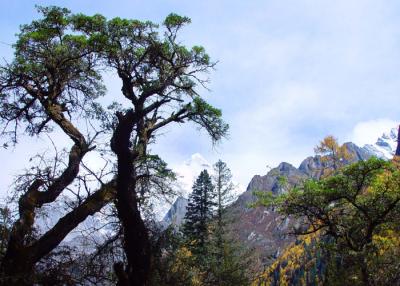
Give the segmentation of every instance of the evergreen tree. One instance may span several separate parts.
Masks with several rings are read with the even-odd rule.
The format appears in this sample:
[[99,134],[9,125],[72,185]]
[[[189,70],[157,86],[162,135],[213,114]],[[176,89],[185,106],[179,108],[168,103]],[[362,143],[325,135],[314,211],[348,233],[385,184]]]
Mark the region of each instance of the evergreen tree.
[[[57,133],[51,133],[58,128],[70,139],[66,156],[60,156],[57,151],[50,163],[47,154],[39,156],[38,163],[19,176],[14,190],[18,199],[18,214],[10,230],[0,267],[0,285],[32,285],[38,264],[60,245],[64,238],[87,218],[97,214],[100,210],[113,202],[120,222],[122,242],[127,264],[117,262],[114,268],[120,285],[148,285],[151,262],[150,230],[144,219],[144,200],[155,195],[168,195],[172,191],[164,186],[167,178],[173,178],[159,158],[150,154],[150,145],[156,142],[157,137],[163,129],[176,123],[193,122],[205,129],[215,143],[226,134],[228,127],[221,119],[221,111],[207,103],[199,94],[198,87],[205,87],[208,79],[205,74],[215,66],[202,46],[186,47],[176,40],[182,28],[191,22],[189,18],[173,14],[168,15],[160,26],[152,22],[118,18],[108,19],[101,15],[72,14],[68,9],[51,6],[38,8],[41,16],[29,24],[21,26],[14,48],[14,57],[11,62],[0,65],[0,141],[5,144],[16,144],[23,132],[31,136],[49,136],[51,143],[58,141]],[[37,237],[30,239],[37,224],[37,218],[47,207],[57,206],[66,197],[65,203],[68,207],[58,221]],[[120,79],[121,95],[107,108],[97,99],[106,92],[102,77],[104,71],[112,72]],[[84,163],[88,155],[107,159],[103,169],[87,167]]]
[[225,223],[224,216],[225,207],[233,200],[233,196],[231,193],[234,188],[234,186],[231,180],[232,179],[232,175],[230,170],[225,162],[220,160],[214,164],[214,170],[215,174],[213,177],[215,187],[215,191],[217,200],[217,209],[216,226],[215,235],[217,239],[217,245],[219,249],[223,250],[223,238]]
[[220,160],[214,166],[214,176],[211,178],[206,170],[203,170],[193,185],[193,191],[189,198],[183,231],[186,242],[186,247],[190,252],[191,260],[187,262],[192,264],[190,267],[191,273],[195,273],[199,281],[200,285],[226,286],[231,285],[249,285],[248,264],[249,260],[248,253],[245,253],[235,242],[229,232],[229,222],[225,211],[228,204],[232,201],[233,197],[231,193],[233,189],[233,185],[231,181],[232,176],[230,171],[226,164]]
[[246,286],[250,285],[251,267],[250,267],[253,258],[251,252],[245,249],[232,239],[227,239],[226,236],[221,246],[220,253],[222,258],[219,263],[217,259],[218,255],[212,255],[210,261],[210,274],[207,278],[206,285],[221,286],[229,286],[233,285],[238,286]]
[[209,240],[209,224],[212,218],[215,207],[214,197],[215,198],[213,185],[210,176],[206,170],[203,170],[193,185],[193,191],[189,197],[189,201],[185,218],[185,222],[183,226],[183,232],[187,241],[189,250],[192,252],[198,262],[202,261],[202,259],[206,257],[207,251],[207,243]]
[[225,162],[219,160],[214,166],[213,182],[215,187],[216,205],[216,215],[213,222],[214,228],[211,237],[212,242],[211,245],[211,274],[210,285],[249,285],[249,281],[247,273],[248,265],[245,264],[249,261],[248,253],[239,247],[229,232],[229,216],[227,215],[226,208],[234,199],[232,192],[234,189],[234,185],[232,182],[232,175],[230,170]]

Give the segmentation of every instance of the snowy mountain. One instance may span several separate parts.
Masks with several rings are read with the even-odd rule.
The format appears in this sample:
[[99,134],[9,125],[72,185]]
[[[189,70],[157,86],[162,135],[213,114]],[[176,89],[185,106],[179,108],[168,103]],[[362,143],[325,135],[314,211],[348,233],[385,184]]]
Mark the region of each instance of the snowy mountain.
[[397,144],[397,135],[398,129],[396,128],[392,128],[389,132],[383,133],[382,136],[378,138],[376,142],[373,144],[368,144],[363,147],[365,149],[369,152],[380,158],[387,159],[391,159],[393,156],[396,150]]
[[[214,173],[212,164],[208,161],[199,153],[194,153],[190,158],[179,165],[173,167],[173,169],[177,174],[176,190],[179,195],[175,202],[172,204],[167,204],[164,202],[160,202],[159,204],[155,204],[156,214],[157,217],[163,220],[163,222],[168,224],[172,222],[181,222],[181,216],[182,220],[185,214],[187,201],[189,195],[192,191],[192,187],[194,182],[201,172],[205,169],[212,175]],[[245,191],[243,186],[234,182],[232,183],[236,186],[232,193],[236,198]],[[186,204],[182,203],[186,200]],[[173,216],[177,215],[177,217]]]
[[[249,208],[248,204],[255,200],[253,190],[277,193],[284,191],[279,187],[278,178],[282,176],[287,177],[289,185],[293,186],[299,183],[306,178],[313,178],[318,179],[322,173],[322,170],[326,167],[320,156],[310,156],[304,160],[297,168],[288,163],[283,162],[276,168],[271,169],[267,174],[263,176],[257,175],[253,177],[248,186],[246,191],[240,195],[238,199],[229,209],[230,215],[234,222],[232,227],[239,240],[252,248],[256,249],[263,264],[267,265],[271,263],[288,244],[295,239],[287,233],[290,226],[299,222],[281,216],[273,209],[260,207],[256,208]],[[360,147],[351,142],[345,143],[346,149],[353,157],[346,163],[351,163],[360,160],[365,160],[372,156],[375,156],[389,160],[393,157],[397,144],[397,128],[393,128],[388,132],[379,137],[374,144],[370,144]],[[185,189],[190,191],[190,187],[199,171],[205,168],[210,171],[210,165],[200,154],[195,154],[186,162],[181,170],[181,174],[185,174],[180,179]],[[176,202],[164,218],[165,225],[172,223],[179,225],[184,215],[187,202],[186,198],[181,197]]]
[[[284,162],[276,168],[271,169],[266,175],[262,176],[257,175],[253,177],[248,186],[246,191],[238,199],[231,209],[231,215],[234,220],[233,228],[238,237],[244,244],[256,249],[263,264],[268,266],[288,244],[294,241],[294,237],[288,234],[289,227],[299,223],[298,221],[285,217],[280,216],[274,209],[261,207],[253,208],[249,208],[248,205],[255,200],[253,191],[259,191],[270,192],[278,194],[285,190],[281,189],[279,183],[279,177],[286,177],[289,186],[294,186],[302,182],[306,178],[311,178],[318,179],[326,167],[320,156],[311,156],[303,160],[298,168]],[[359,147],[350,141],[344,144],[351,157],[347,164],[361,160],[365,160],[372,156],[376,156],[388,160],[392,158],[395,152],[397,144],[397,128],[393,128],[387,133],[378,138],[375,144],[368,144],[363,147]]]
[[182,198],[183,197],[188,198],[189,194],[191,193],[193,184],[195,180],[199,175],[202,170],[206,169],[211,175],[213,171],[212,164],[207,161],[201,154],[197,153],[191,155],[190,159],[186,160],[182,164],[175,167],[174,170],[177,174],[177,184],[179,185]]
[[[178,165],[172,167],[173,171],[177,174],[177,179],[173,187],[177,195],[178,196],[171,201],[167,202],[164,200],[156,200],[152,201],[153,206],[156,219],[160,221],[165,217],[167,213],[173,206],[177,200],[187,199],[192,189],[193,184],[195,180],[202,170],[206,169],[210,173],[212,173],[212,164],[207,161],[203,156],[198,153],[194,153],[189,159]],[[184,209],[187,207],[185,205]]]
[[[306,177],[318,178],[319,172],[323,166],[319,156],[312,156],[305,159],[298,168],[283,162],[277,168],[273,168],[265,176],[255,175],[244,192],[242,187],[238,185],[236,192],[239,198],[230,208],[231,214],[235,221],[233,228],[238,237],[246,245],[253,247],[259,251],[261,260],[268,265],[293,239],[286,234],[287,230],[290,225],[295,222],[280,216],[272,209],[261,208],[249,208],[248,204],[254,200],[253,191],[270,191],[274,193],[281,193],[277,178],[283,176],[287,177],[290,184],[295,185]],[[172,168],[177,174],[176,190],[179,195],[173,202],[169,203],[162,201],[154,202],[154,208],[156,212],[156,218],[166,226],[173,224],[180,225],[185,215],[188,198],[195,180],[201,171],[205,169],[211,174],[213,173],[212,164],[205,159],[201,154],[195,153],[187,160]],[[368,144],[361,148],[351,142],[345,144],[350,153],[355,155],[354,160],[363,160],[371,156],[376,156],[387,159],[391,159],[396,149],[397,143],[397,127],[379,137],[374,144]],[[81,246],[95,242],[99,243],[114,231],[106,228],[96,232],[92,231],[104,223],[100,215],[89,218],[64,240],[63,244],[74,246]],[[44,209],[43,214],[38,216],[38,231],[43,232],[56,223],[63,214],[64,205],[57,205],[50,209]],[[89,253],[93,248],[86,248]]]
[[176,199],[176,200],[162,220],[163,227],[167,227],[172,224],[178,226],[182,224],[184,217],[186,213],[186,208],[188,204],[188,199],[181,196]]
[[[164,203],[162,209],[159,213],[159,217],[163,217],[163,223],[167,225],[171,223],[179,224],[182,220],[185,214],[185,210],[187,203],[187,199],[192,187],[194,181],[200,172],[205,169],[212,175],[212,166],[201,154],[197,153],[182,164],[173,169],[178,173],[178,179],[177,183],[180,195],[172,205]],[[392,128],[389,132],[383,133],[374,144],[367,144],[363,147],[359,147],[351,142],[345,143],[346,147],[350,153],[354,154],[354,159],[351,161],[363,160],[373,156],[389,160],[393,157],[397,144],[397,128]],[[317,156],[311,156],[302,161],[298,169],[289,164],[284,162],[279,165],[272,174],[278,173],[282,175],[291,176],[295,174],[294,178],[303,178],[307,177],[318,178],[323,167],[319,157]],[[253,190],[271,190],[275,193],[278,185],[275,176],[266,175],[264,176],[255,175],[249,184],[246,193],[240,185],[235,192],[241,202],[245,205],[254,199],[252,193]]]

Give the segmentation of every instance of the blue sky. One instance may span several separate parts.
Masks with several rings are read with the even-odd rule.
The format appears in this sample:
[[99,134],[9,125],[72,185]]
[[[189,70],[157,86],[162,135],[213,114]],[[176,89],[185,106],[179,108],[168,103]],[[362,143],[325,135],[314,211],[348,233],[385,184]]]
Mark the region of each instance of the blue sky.
[[[74,1],[53,1],[3,0],[0,4],[0,53],[4,59],[11,59],[12,49],[4,43],[13,43],[20,24],[27,23],[37,16],[34,5],[56,5],[68,7],[74,12],[81,12],[89,14],[100,13],[108,17],[116,16],[161,22],[166,15],[173,12],[190,17],[193,23],[184,29],[180,39],[186,45],[202,44],[218,64],[215,71],[210,74],[210,91],[199,90],[209,101],[223,110],[225,120],[231,125],[229,140],[225,140],[213,148],[206,135],[191,125],[169,128],[152,149],[160,154],[174,167],[195,153],[199,153],[212,162],[220,158],[227,161],[238,181],[245,186],[254,174],[266,174],[268,165],[273,166],[284,160],[298,165],[302,159],[313,153],[313,147],[326,135],[333,134],[342,141],[353,140],[358,144],[373,143],[374,138],[399,121],[400,61],[400,1],[347,0],[327,1],[313,0],[237,1],[220,0],[184,1],[173,0],[145,1]],[[2,179],[14,173],[30,153],[40,149],[40,141],[26,149],[26,145],[17,146],[13,152],[0,150],[2,161],[19,158],[8,164],[9,171]],[[119,82],[108,79],[110,94],[119,90]]]

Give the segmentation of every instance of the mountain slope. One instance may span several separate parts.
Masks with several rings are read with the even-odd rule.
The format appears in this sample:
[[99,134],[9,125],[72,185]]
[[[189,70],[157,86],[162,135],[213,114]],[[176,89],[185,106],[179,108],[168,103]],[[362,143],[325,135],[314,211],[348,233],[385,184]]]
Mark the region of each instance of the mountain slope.
[[[276,212],[273,208],[260,207],[250,208],[249,204],[255,201],[254,191],[263,192],[271,192],[274,194],[279,194],[287,190],[280,187],[279,178],[284,176],[287,180],[287,187],[291,188],[299,184],[304,180],[308,178],[318,179],[327,165],[322,161],[320,156],[313,156],[306,158],[297,169],[288,163],[282,163],[276,168],[272,169],[264,176],[257,175],[252,178],[245,193],[242,194],[235,203],[231,206],[230,213],[234,221],[233,228],[238,237],[244,244],[256,249],[262,264],[265,266],[270,265],[282,252],[284,248],[295,241],[295,238],[289,234],[290,226],[300,227],[299,222],[288,217],[283,217]],[[360,160],[364,160],[374,155],[365,148],[361,148],[351,142],[344,144],[352,159],[344,163],[351,163]]]
[[368,144],[363,147],[363,148],[369,152],[373,153],[376,156],[380,158],[387,159],[391,159],[395,153],[397,145],[398,128],[392,128],[389,132],[383,133],[381,137],[379,137],[375,143],[376,144]]
[[[300,183],[305,179],[310,178],[319,179],[327,164],[322,161],[320,156],[310,156],[303,160],[298,169],[289,163],[283,162],[277,167],[272,169],[264,176],[256,175],[252,178],[245,192],[238,197],[237,201],[230,206],[228,210],[228,214],[233,222],[232,228],[237,237],[244,245],[255,249],[259,256],[260,263],[265,266],[270,265],[283,251],[288,245],[295,242],[295,238],[288,233],[290,228],[294,224],[299,224],[299,222],[289,218],[280,216],[274,209],[262,207],[252,208],[248,206],[256,200],[253,191],[270,192],[278,194],[286,190],[280,186],[279,177],[287,177],[288,187],[292,187]],[[352,156],[350,160],[344,163],[351,163],[360,160],[365,160],[372,156],[390,159],[393,155],[397,142],[396,127],[389,132],[384,134],[377,140],[375,144],[371,144],[360,147],[350,142],[344,144],[347,150]],[[179,224],[185,213],[185,205],[183,198],[179,198],[165,217],[164,222],[167,225],[172,222]]]
[[186,208],[188,204],[188,199],[185,198],[181,196],[179,196],[169,210],[165,216],[162,221],[162,224],[166,227],[172,224],[178,226],[182,224],[184,217],[186,213]]

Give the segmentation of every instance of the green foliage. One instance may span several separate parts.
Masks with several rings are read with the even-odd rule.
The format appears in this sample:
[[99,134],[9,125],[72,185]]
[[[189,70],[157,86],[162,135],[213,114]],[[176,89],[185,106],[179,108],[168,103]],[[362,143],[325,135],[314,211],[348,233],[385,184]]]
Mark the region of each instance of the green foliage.
[[211,254],[210,259],[210,274],[208,278],[210,285],[249,285],[249,277],[248,273],[249,265],[249,260],[248,253],[241,248],[235,241],[229,231],[230,218],[227,215],[226,208],[233,200],[233,194],[234,186],[232,182],[232,175],[230,170],[225,162],[220,160],[213,165],[214,169],[213,182],[215,187],[216,199],[216,214],[212,223],[213,229],[211,236],[210,250]]
[[[211,62],[210,58],[203,47],[196,45],[190,49],[178,43],[176,38],[182,26],[191,22],[189,18],[171,14],[166,18],[163,24],[167,30],[160,36],[160,28],[152,22],[114,18],[107,21],[104,17],[97,15],[90,17],[80,14],[72,16],[75,30],[81,31],[89,37],[92,48],[97,50],[99,54],[108,65],[116,70],[123,83],[122,93],[139,109],[145,108],[146,116],[153,112],[160,118],[161,109],[165,112],[173,110],[169,117],[157,126],[162,126],[170,122],[183,122],[187,120],[194,122],[209,133],[214,142],[219,140],[226,135],[229,126],[221,120],[221,110],[212,106],[199,96],[195,88],[199,84],[204,87],[208,80],[202,77],[216,64]],[[140,108],[138,104],[146,105]]]
[[75,115],[80,118],[85,117],[90,117],[93,112],[91,102],[105,93],[105,88],[102,83],[97,57],[93,54],[94,50],[91,44],[92,39],[79,32],[72,32],[73,28],[70,11],[67,9],[50,6],[37,8],[44,18],[34,21],[30,24],[22,25],[16,44],[14,45],[15,55],[13,62],[0,67],[0,121],[7,127],[2,133],[11,136],[12,141],[16,142],[19,128],[22,122],[26,127],[25,132],[31,135],[36,135],[42,132],[51,130],[50,122],[51,118],[45,108],[51,109],[53,105],[62,106],[63,111],[67,111],[70,116]]
[[153,261],[150,285],[159,286],[159,285],[166,286],[173,286],[177,285],[188,286],[195,286],[198,278],[199,272],[193,265],[193,257],[189,250],[184,245],[184,238],[181,233],[175,230],[174,227],[170,226],[157,237],[153,249]]
[[[294,189],[283,196],[284,203],[280,207],[281,212],[288,215],[307,216],[315,230],[320,229],[325,229],[336,237],[344,239],[350,235],[351,239],[350,247],[356,250],[362,249],[363,245],[371,240],[375,228],[384,223],[393,223],[396,219],[392,216],[398,214],[398,203],[400,199],[400,173],[391,163],[375,158],[366,161],[362,161],[345,168],[336,175],[319,181],[306,181],[303,186]],[[333,226],[341,225],[339,228]]]
[[210,258],[209,263],[209,271],[205,285],[228,286],[234,285],[239,286],[245,286],[250,285],[250,270],[252,261],[251,260],[250,252],[246,251],[242,246],[240,246],[226,235],[228,234],[224,232],[225,238],[222,244],[216,244],[213,249],[214,252]]
[[277,178],[279,186],[282,188],[286,188],[288,184],[288,180],[287,178],[283,176],[280,176]]
[[197,273],[196,275],[199,285],[249,285],[249,261],[248,253],[240,248],[229,233],[229,220],[226,216],[225,208],[232,200],[231,192],[233,189],[230,170],[225,163],[219,160],[214,166],[215,173],[211,179],[206,170],[202,171],[195,183],[193,187],[193,192],[190,196],[184,223],[183,228],[183,233],[185,241],[185,245],[190,252],[191,259],[189,262],[191,266],[191,271]]
[[215,199],[214,186],[212,185],[211,178],[206,170],[203,170],[193,185],[193,190],[189,197],[189,200],[184,220],[185,222],[182,229],[187,241],[188,249],[195,255],[197,262],[202,263],[206,258],[208,254],[207,245],[209,241],[210,229],[210,224],[215,208]]
[[[396,281],[399,277],[392,269],[400,264],[400,259],[394,259],[389,253],[397,253],[398,245],[400,213],[400,170],[392,163],[374,157],[366,161],[360,161],[340,170],[334,175],[318,181],[308,180],[301,186],[294,188],[287,193],[278,197],[266,196],[261,197],[260,204],[276,207],[281,214],[301,218],[308,225],[308,229],[295,229],[296,233],[304,235],[316,233],[322,238],[320,246],[331,254],[327,277],[331,281],[338,281],[337,276],[343,276],[354,285],[388,285],[388,281]],[[390,267],[382,267],[390,261]]]
[[211,136],[214,141],[218,141],[224,136],[225,136],[229,128],[229,125],[223,122],[221,118],[222,113],[220,109],[213,107],[204,100],[199,97],[195,97],[192,104],[189,106],[191,115],[190,114],[190,119],[198,124],[202,127],[206,129]]
[[[123,81],[123,94],[136,105],[138,97],[143,93],[145,102],[159,102],[159,106],[147,109],[148,112],[156,111],[168,104],[168,111],[174,102],[176,110],[167,120],[179,122],[190,120],[205,128],[215,142],[219,140],[227,133],[228,125],[221,120],[221,111],[213,107],[200,98],[195,90],[197,84],[204,86],[208,80],[199,75],[206,74],[214,65],[202,46],[193,46],[190,50],[177,42],[176,37],[183,25],[190,23],[190,19],[172,13],[164,20],[165,32],[162,38],[159,34],[159,26],[149,21],[144,21],[116,18],[109,20],[98,14],[91,16],[80,14],[72,14],[67,8],[52,7],[37,7],[43,18],[22,26],[15,48],[15,59],[13,63],[0,69],[1,116],[4,122],[16,121],[16,127],[21,122],[27,123],[26,131],[32,136],[46,130],[50,130],[49,120],[42,108],[38,98],[31,98],[30,93],[20,89],[16,98],[6,95],[22,80],[28,86],[41,91],[44,86],[58,86],[59,90],[44,90],[44,98],[55,100],[69,112],[82,112],[93,118],[93,114],[98,115],[99,110],[92,101],[106,92],[101,80],[100,69],[114,68]],[[8,134],[16,141],[16,135],[11,127]]]
[[181,16],[173,13],[172,13],[168,15],[164,21],[164,24],[168,29],[180,27],[183,25],[188,24],[191,22],[190,18]]
[[[212,178],[215,188],[217,204],[217,218],[222,221],[225,211],[226,207],[232,202],[234,198],[232,192],[234,190],[234,186],[232,182],[232,175],[230,170],[225,162],[220,160],[213,165],[214,170],[214,174]],[[224,225],[220,224],[220,229]],[[223,222],[218,222],[221,223]]]
[[[132,216],[127,215],[124,221],[122,215],[129,211],[119,212],[119,218],[122,222],[125,242],[126,249],[135,249],[137,256],[127,255],[129,262],[125,272],[147,279],[134,265],[133,257],[141,257],[143,269],[148,269],[149,254],[132,243],[140,241],[146,247],[148,234],[140,212],[148,209],[145,200],[156,195],[164,196],[173,194],[170,183],[176,176],[158,156],[150,155],[148,146],[156,141],[156,137],[165,126],[175,123],[193,122],[207,131],[214,142],[223,138],[227,133],[228,125],[223,122],[221,111],[201,99],[197,89],[208,84],[207,74],[215,65],[202,46],[186,47],[177,40],[181,28],[190,22],[189,18],[173,14],[169,15],[161,25],[146,21],[118,18],[108,19],[101,15],[72,14],[68,9],[51,6],[38,8],[41,18],[21,27],[17,42],[14,46],[15,56],[12,62],[0,67],[0,123],[3,127],[1,135],[9,135],[15,144],[21,131],[33,136],[52,131],[54,125],[58,127],[74,142],[66,162],[55,155],[54,174],[37,167],[37,174],[27,176],[22,191],[19,213],[20,217],[14,225],[14,239],[18,246],[10,256],[18,256],[23,265],[18,269],[12,265],[16,260],[10,259],[5,271],[23,273],[31,271],[37,262],[52,251],[68,233],[88,216],[98,211],[116,195],[113,190],[117,189],[117,208],[122,206],[136,215],[138,220],[131,220]],[[27,240],[27,233],[33,228],[36,214],[43,205],[50,205],[66,192],[73,193],[77,200],[69,204],[65,215],[70,221],[61,220],[43,236],[32,242]],[[128,164],[117,169],[106,166],[98,174],[85,166],[81,168],[85,155],[91,151],[99,150],[101,156],[108,151],[110,145],[120,164],[123,146]],[[108,109],[95,100],[106,93],[101,76],[104,71],[114,72],[121,81],[122,100],[118,100]],[[32,250],[32,245],[39,245],[34,258],[25,260],[24,256]],[[130,194],[121,199],[121,185],[129,187]],[[96,190],[89,182],[97,181],[101,186]],[[121,139],[120,144],[114,144],[116,138]],[[128,239],[127,233],[138,239]],[[82,211],[75,216],[76,209]],[[53,243],[45,243],[46,238]]]

